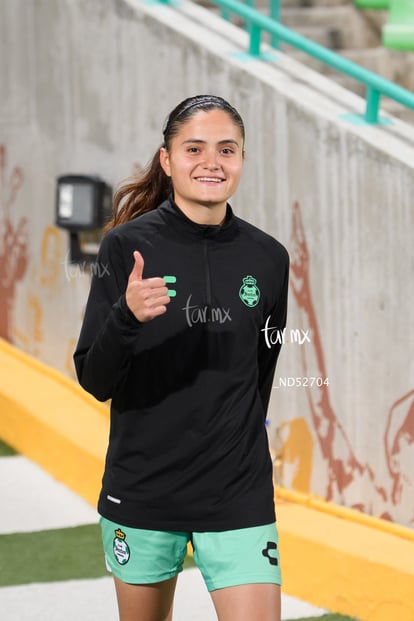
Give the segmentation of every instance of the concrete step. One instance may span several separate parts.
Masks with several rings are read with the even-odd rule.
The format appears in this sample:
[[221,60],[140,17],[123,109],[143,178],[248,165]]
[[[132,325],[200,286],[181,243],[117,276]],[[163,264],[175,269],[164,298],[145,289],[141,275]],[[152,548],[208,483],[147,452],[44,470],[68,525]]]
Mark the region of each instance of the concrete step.
[[[281,8],[298,8],[321,7],[334,7],[347,5],[351,6],[353,4],[352,0],[281,0],[280,4]],[[256,0],[254,8],[269,9],[270,4],[270,0]],[[192,0],[198,5],[209,8],[216,6],[211,0]]]
[[[334,7],[348,5],[352,5],[352,0],[281,0],[280,4],[281,8],[300,8],[323,7]],[[265,8],[269,7],[269,0],[256,0],[255,7]]]
[[[281,5],[280,19],[282,24],[306,36],[310,33],[309,38],[325,46],[337,49],[377,47],[380,43],[380,29],[377,24],[367,19],[365,13],[355,8],[351,0],[284,0]],[[220,8],[209,0],[196,0],[199,5],[209,9],[216,14],[220,14]],[[269,0],[256,0],[256,9],[265,15],[269,15]],[[234,15],[231,21],[239,26],[243,26],[242,20]],[[327,36],[320,33],[325,28],[328,32]]]
[[281,0],[281,6],[284,7],[333,7],[347,5],[351,5],[353,0]]
[[[414,82],[414,55],[409,53],[404,54],[391,50],[380,47],[362,50],[342,50],[341,55],[359,65],[408,90],[413,90]],[[326,66],[320,71],[329,75],[329,68]]]
[[[381,116],[387,116],[387,113],[400,120],[414,125],[414,110],[410,109],[395,101],[384,96],[381,99]],[[348,90],[366,99],[366,86],[362,83],[346,75],[332,72],[327,74],[327,76]]]
[[332,71],[326,73],[327,78],[328,77],[344,88],[364,98],[365,98],[366,94],[366,85],[345,74],[340,73]]
[[[306,24],[295,27],[295,32],[312,41],[324,47],[332,49],[339,49],[342,40],[341,31],[336,28],[331,28],[324,26],[318,26],[316,23],[308,25]],[[244,27],[244,20],[236,16],[233,16],[232,23],[242,28]],[[287,53],[294,52],[295,48],[284,44],[281,44],[281,49]],[[265,42],[269,42],[270,36],[267,32],[262,32],[262,40]],[[211,10],[218,15],[218,13],[215,7]],[[259,10],[266,15],[266,11]]]
[[[311,25],[309,26],[299,26],[295,28],[295,32],[312,41],[324,47],[335,50],[340,49],[341,33],[339,29],[335,28],[320,27],[318,26]],[[281,50],[285,52],[294,54],[296,50],[291,46],[281,43]]]
[[383,96],[381,103],[381,107],[387,112],[391,114],[395,117],[407,123],[414,125],[414,110],[409,109],[395,101],[389,99]]
[[[410,59],[407,54],[407,58],[398,57],[391,51],[379,46],[374,48],[348,49],[341,49],[339,52],[341,56],[346,58],[354,63],[382,76],[382,77],[401,84],[402,75],[405,75],[409,69]],[[289,46],[282,45],[281,50],[300,62],[317,71],[324,74],[328,74],[331,70],[329,66],[299,50],[296,50]],[[413,72],[414,74],[414,58],[412,55]]]
[[288,27],[294,30],[305,27],[314,26],[325,28],[338,32],[336,41],[338,49],[375,47],[379,45],[379,34],[376,27],[366,20],[363,14],[351,5],[342,5],[344,6],[329,7],[319,6],[308,8],[283,8],[281,12],[281,22]]

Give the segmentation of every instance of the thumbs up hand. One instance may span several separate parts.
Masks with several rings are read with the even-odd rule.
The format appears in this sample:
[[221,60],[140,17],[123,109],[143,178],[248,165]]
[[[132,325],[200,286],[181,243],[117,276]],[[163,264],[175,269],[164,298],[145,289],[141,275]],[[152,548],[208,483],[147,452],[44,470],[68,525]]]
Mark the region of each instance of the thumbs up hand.
[[165,313],[167,309],[167,305],[170,301],[167,287],[163,278],[159,277],[144,279],[142,277],[144,266],[144,260],[139,251],[134,251],[134,265],[129,277],[126,293],[126,301],[127,305],[131,311],[140,322],[147,322]]

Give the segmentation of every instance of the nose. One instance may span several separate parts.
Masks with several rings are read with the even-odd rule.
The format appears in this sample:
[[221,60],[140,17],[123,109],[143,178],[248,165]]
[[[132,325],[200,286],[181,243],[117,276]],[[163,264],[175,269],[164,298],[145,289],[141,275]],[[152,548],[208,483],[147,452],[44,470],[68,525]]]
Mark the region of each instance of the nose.
[[210,150],[206,151],[205,156],[204,167],[208,169],[209,170],[217,170],[220,166],[219,162],[218,161],[218,155],[216,151],[214,150]]

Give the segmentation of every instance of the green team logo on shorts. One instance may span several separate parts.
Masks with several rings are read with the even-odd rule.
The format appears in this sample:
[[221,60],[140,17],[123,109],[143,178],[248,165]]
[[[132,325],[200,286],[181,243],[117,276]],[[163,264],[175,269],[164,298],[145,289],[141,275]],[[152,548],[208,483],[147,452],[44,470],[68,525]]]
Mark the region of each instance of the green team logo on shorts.
[[124,532],[119,528],[114,531],[115,533],[115,537],[113,541],[113,551],[116,558],[119,564],[124,565],[129,561],[130,557],[130,549],[126,541],[126,536]]
[[243,283],[239,291],[239,296],[243,303],[247,306],[251,308],[255,307],[258,303],[260,298],[260,291],[256,284],[256,280],[253,276],[249,275],[243,278]]

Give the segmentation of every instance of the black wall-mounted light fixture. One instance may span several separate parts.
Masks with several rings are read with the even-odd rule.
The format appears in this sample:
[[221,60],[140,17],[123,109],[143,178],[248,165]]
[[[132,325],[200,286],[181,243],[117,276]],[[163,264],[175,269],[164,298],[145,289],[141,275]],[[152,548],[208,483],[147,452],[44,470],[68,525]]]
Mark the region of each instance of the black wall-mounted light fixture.
[[57,177],[56,200],[56,225],[69,231],[70,235],[70,259],[73,264],[88,260],[92,261],[96,258],[97,244],[83,248],[81,241],[81,232],[98,232],[111,217],[112,209],[112,188],[97,176],[92,176],[73,174],[68,174]]

